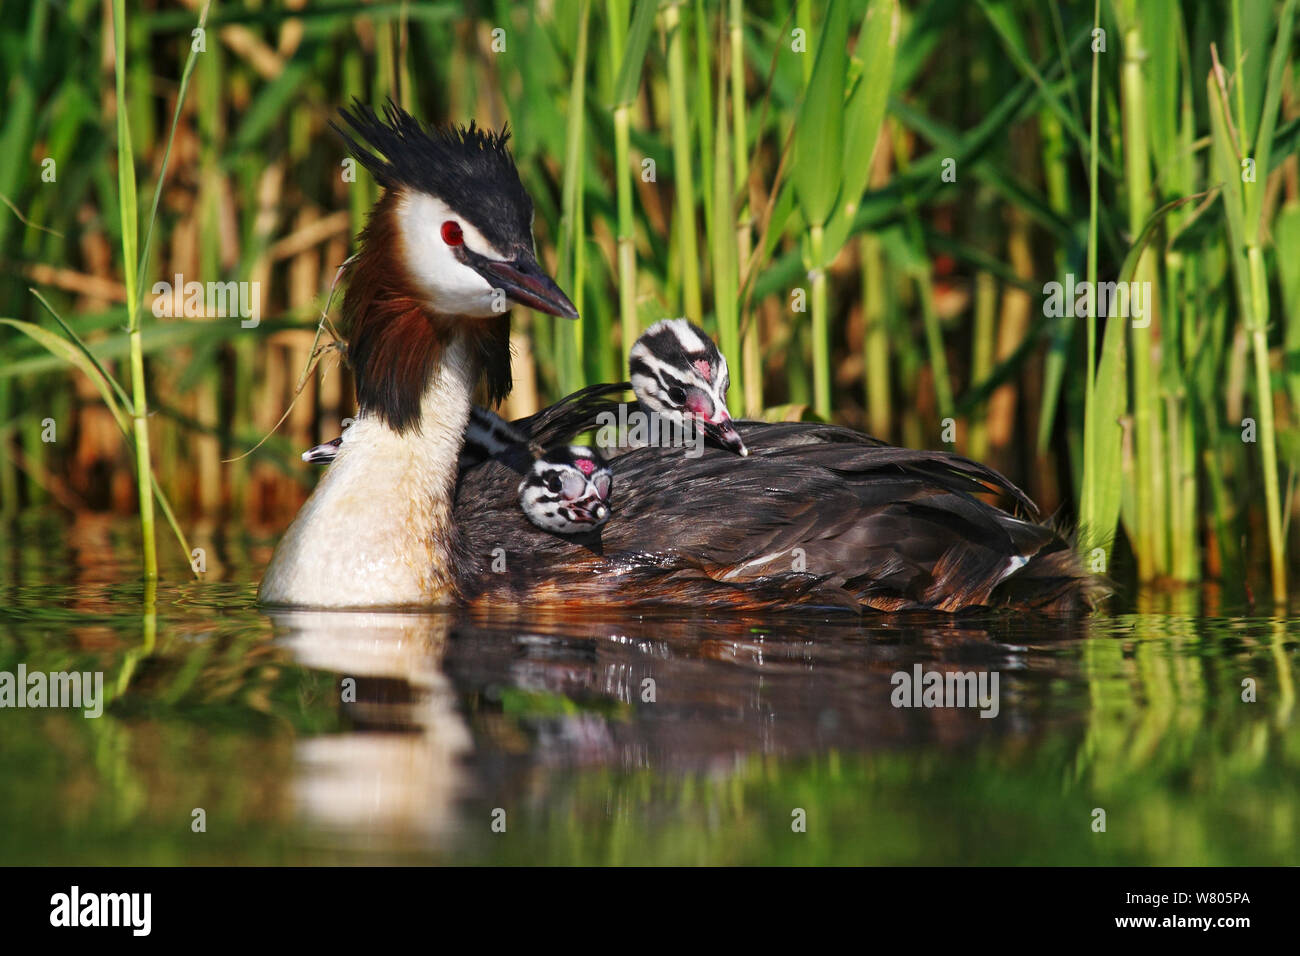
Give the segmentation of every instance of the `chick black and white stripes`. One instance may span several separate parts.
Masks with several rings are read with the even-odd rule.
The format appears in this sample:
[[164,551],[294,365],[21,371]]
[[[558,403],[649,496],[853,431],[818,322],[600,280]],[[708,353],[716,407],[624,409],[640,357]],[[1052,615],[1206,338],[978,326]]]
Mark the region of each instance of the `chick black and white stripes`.
[[548,450],[538,457],[519,486],[520,505],[526,516],[539,528],[561,534],[574,534],[594,530],[604,524],[610,514],[610,494],[613,476],[609,466],[599,454],[587,446],[569,445]]
[[726,397],[730,382],[726,358],[704,331],[683,317],[657,321],[640,336],[629,353],[629,370],[632,387],[642,405],[649,411],[679,423],[688,418],[700,421],[707,433],[721,444],[742,455],[748,452],[735,429],[728,410]]

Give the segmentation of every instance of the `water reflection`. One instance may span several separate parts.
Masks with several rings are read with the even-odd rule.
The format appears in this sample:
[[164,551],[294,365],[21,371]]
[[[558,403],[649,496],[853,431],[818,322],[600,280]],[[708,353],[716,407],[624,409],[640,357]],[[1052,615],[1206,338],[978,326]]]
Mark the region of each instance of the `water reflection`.
[[298,745],[293,787],[295,803],[308,826],[323,828],[345,840],[396,837],[428,841],[451,830],[454,804],[465,788],[462,761],[472,748],[469,731],[456,709],[455,694],[441,669],[450,623],[445,615],[282,611],[269,614],[282,640],[302,666],[337,675],[338,700],[351,731],[301,740]]
[[[113,523],[80,520],[70,529],[24,533],[0,550],[0,669],[102,669],[113,697],[103,718],[84,721],[59,711],[0,711],[0,862],[315,862],[331,860],[509,862],[721,862],[1212,863],[1293,861],[1300,844],[1300,748],[1296,748],[1295,677],[1300,618],[1205,615],[1195,593],[1143,596],[1143,611],[1063,622],[1012,614],[854,619],[545,613],[407,614],[260,611],[252,602],[257,563],[238,551],[212,556],[230,582],[162,583],[154,595],[134,581],[134,535]],[[983,719],[977,707],[896,707],[896,674],[998,676],[997,716]],[[205,835],[189,828],[195,807],[208,814]],[[1089,826],[1098,807],[1109,815],[1104,835]],[[808,828],[794,839],[791,813],[805,813]]]
[[[526,620],[502,618],[465,621],[456,627],[444,666],[485,733],[504,739],[503,724],[531,741],[526,751],[547,765],[602,765],[625,769],[720,770],[749,753],[793,757],[835,750],[866,751],[930,743],[945,749],[1007,733],[1041,733],[1081,716],[1065,699],[1052,700],[1041,691],[1049,681],[1077,675],[1077,661],[1063,655],[1030,656],[1027,651],[1077,640],[1087,626],[1075,621],[1048,635],[1026,632],[1026,622],[1012,618],[966,619],[880,619],[864,624],[848,617],[823,620],[634,616],[596,621],[532,616]],[[1000,706],[997,720],[982,719],[975,707],[894,707],[894,673],[911,672],[918,663],[926,671],[999,674]]]

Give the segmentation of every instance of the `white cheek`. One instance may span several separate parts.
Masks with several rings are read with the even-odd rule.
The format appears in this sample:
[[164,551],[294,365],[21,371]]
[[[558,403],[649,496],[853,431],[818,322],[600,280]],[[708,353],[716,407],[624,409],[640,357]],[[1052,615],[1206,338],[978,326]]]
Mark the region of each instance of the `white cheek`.
[[657,393],[658,389],[657,380],[649,376],[635,375],[631,378],[634,392],[641,401],[648,406],[655,407],[659,405]]
[[468,266],[458,260],[441,237],[443,222],[454,220],[460,223],[467,242],[475,249],[493,258],[502,258],[473,227],[466,224],[439,200],[426,194],[407,194],[398,211],[407,269],[417,290],[436,312],[484,317],[500,315],[507,304],[502,294],[495,291],[489,282]]

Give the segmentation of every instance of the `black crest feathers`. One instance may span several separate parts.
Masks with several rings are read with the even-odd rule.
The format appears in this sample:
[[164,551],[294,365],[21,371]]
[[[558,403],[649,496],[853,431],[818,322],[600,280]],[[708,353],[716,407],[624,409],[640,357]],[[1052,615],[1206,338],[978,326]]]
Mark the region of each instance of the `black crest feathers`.
[[507,254],[521,247],[532,251],[532,200],[523,186],[507,144],[511,135],[508,126],[497,132],[479,127],[473,121],[467,126],[429,127],[389,100],[382,114],[355,99],[351,108],[340,109],[340,116],[349,129],[330,123],[359,162],[388,190],[404,188],[435,195],[480,231],[500,251]]

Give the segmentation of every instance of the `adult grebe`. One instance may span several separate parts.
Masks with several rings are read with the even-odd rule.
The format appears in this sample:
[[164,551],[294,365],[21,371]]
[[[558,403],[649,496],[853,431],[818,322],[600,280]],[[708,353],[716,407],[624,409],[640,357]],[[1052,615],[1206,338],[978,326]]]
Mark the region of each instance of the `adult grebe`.
[[[538,265],[533,252],[532,206],[506,147],[508,134],[469,128],[429,129],[390,103],[383,118],[359,103],[342,115],[358,140],[343,132],[350,149],[386,190],[364,231],[343,304],[343,326],[357,387],[358,420],[345,432],[336,458],[278,546],[261,584],[260,599],[269,604],[339,607],[515,602],[644,603],[737,608],[814,607],[957,610],[971,606],[1010,605],[1061,611],[1088,608],[1101,590],[1062,538],[1045,526],[1013,516],[972,496],[995,489],[1008,493],[1029,513],[1034,505],[997,472],[954,454],[890,447],[848,429],[807,423],[738,422],[736,429],[749,458],[721,448],[638,447],[617,456],[612,516],[592,534],[563,538],[533,526],[517,506],[518,472],[492,458],[461,473],[458,461],[475,387],[482,381],[493,401],[510,387],[507,300],[556,315],[575,317],[573,305]],[[578,402],[569,425],[590,428],[589,408]],[[563,422],[568,406],[539,414]]]

